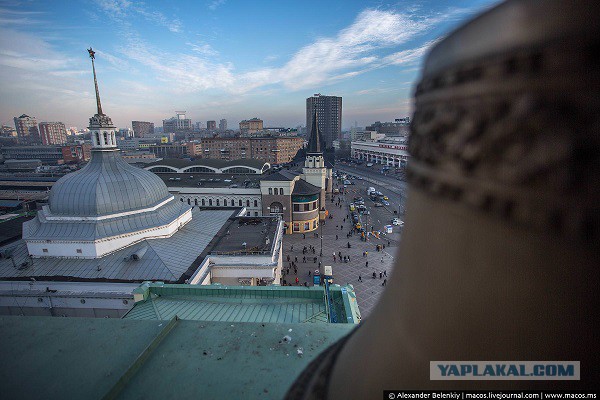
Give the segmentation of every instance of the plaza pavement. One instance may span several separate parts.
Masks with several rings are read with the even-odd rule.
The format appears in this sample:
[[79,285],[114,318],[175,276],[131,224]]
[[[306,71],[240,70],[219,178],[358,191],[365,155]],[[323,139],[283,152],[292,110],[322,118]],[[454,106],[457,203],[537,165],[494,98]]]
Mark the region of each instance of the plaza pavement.
[[[313,232],[307,233],[305,239],[302,234],[285,235],[283,241],[283,268],[284,272],[289,266],[287,255],[293,262],[297,256],[297,275],[294,274],[294,269],[290,267],[290,273],[282,278],[295,285],[295,277],[299,277],[299,285],[313,284],[312,274],[321,260],[322,266],[332,265],[334,283],[342,285],[349,283],[354,286],[360,311],[363,319],[368,317],[386,287],[381,285],[386,277],[379,279],[379,272],[387,271],[388,281],[393,269],[400,236],[398,227],[394,227],[395,232],[388,237],[384,236],[378,239],[372,236],[366,242],[360,240],[360,236],[356,233],[349,238],[345,237],[351,229],[351,223],[348,218],[348,203],[356,193],[351,192],[346,195],[346,200],[342,204],[342,208],[337,207],[328,196],[327,207],[333,218],[327,219],[324,225],[318,230],[319,237],[315,237]],[[333,262],[333,251],[337,254],[341,251],[342,256],[350,256],[350,262],[344,263],[337,258]],[[306,253],[307,261],[303,263],[303,247],[315,246],[315,254]],[[375,251],[377,244],[385,245],[385,249],[380,252]],[[321,242],[323,250],[323,257],[320,257]],[[374,271],[376,272],[376,279],[371,278]],[[368,251],[368,257],[363,256],[364,251]],[[362,278],[362,282],[358,281],[359,274]],[[352,248],[346,247],[349,241]],[[316,255],[317,263],[312,261]],[[367,260],[370,266],[364,265]],[[311,275],[307,275],[310,269]],[[323,240],[321,241],[321,231]]]

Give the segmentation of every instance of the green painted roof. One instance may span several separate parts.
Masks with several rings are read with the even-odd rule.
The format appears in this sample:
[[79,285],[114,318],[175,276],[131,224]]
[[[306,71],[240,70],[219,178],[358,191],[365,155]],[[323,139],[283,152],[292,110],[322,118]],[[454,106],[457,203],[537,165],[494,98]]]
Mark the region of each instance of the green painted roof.
[[[122,319],[103,319],[0,316],[0,352],[5,360],[0,365],[3,398],[36,399],[60,398],[99,399],[108,394],[124,399],[208,398],[281,399],[299,374],[319,353],[352,330],[354,324],[287,324],[208,322],[179,320],[165,321]],[[287,334],[291,341],[282,340]]]
[[[133,292],[136,299],[134,307],[125,315],[124,319],[143,319],[168,320],[176,316],[185,320],[240,322],[299,323],[327,323],[329,312],[325,299],[324,287],[250,286],[229,286],[213,285],[209,286],[191,285],[173,285],[158,283],[145,283]],[[354,290],[350,287],[341,288],[335,285],[330,291],[338,323],[358,323],[360,319],[355,297],[350,296]]]

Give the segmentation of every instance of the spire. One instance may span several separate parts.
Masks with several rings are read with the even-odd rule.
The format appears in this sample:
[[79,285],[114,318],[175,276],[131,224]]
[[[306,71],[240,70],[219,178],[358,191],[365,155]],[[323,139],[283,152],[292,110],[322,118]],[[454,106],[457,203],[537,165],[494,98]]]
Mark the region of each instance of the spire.
[[95,57],[95,53],[91,47],[88,50],[89,55],[92,61],[93,72],[94,78],[95,90],[97,105],[97,114],[99,115],[103,115],[100,99],[97,81],[96,76],[94,61]]
[[316,108],[313,115],[311,129],[308,146],[307,153],[322,153],[321,146],[321,135],[318,128],[318,116]]

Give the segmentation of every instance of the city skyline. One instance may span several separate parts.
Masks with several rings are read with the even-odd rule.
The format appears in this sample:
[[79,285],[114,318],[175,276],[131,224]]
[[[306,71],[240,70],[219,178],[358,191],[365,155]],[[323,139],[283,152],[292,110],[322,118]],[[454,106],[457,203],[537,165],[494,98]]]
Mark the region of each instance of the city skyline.
[[438,40],[465,20],[495,3],[488,0],[413,2],[383,5],[379,2],[350,2],[326,4],[308,1],[301,4],[262,3],[258,4],[222,0],[202,2],[142,3],[124,0],[91,0],[78,2],[26,3],[4,1],[0,3],[0,123],[11,125],[14,116],[26,114],[36,117],[38,121],[61,120],[68,126],[86,127],[92,111],[93,86],[89,82],[91,71],[85,49],[91,46],[95,51],[100,88],[105,110],[119,127],[130,127],[132,120],[150,121],[158,125],[177,110],[184,109],[193,122],[226,119],[234,123],[257,115],[269,125],[294,127],[305,123],[305,100],[316,93],[343,97],[344,101],[342,129],[355,125],[364,126],[378,120],[389,121],[412,114],[411,96],[423,55]]

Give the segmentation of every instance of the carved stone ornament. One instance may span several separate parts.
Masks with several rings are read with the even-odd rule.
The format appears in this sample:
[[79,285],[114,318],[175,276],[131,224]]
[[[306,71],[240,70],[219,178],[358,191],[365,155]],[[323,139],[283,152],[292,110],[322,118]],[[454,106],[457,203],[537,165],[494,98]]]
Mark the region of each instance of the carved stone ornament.
[[[597,241],[600,237],[600,84],[600,44],[597,26],[586,25],[585,6],[567,17],[553,14],[527,30],[527,24],[511,24],[518,27],[510,32],[499,31],[495,36],[487,28],[487,35],[476,36],[482,22],[476,19],[460,29],[433,49],[426,62],[422,78],[416,89],[416,110],[412,122],[409,149],[411,156],[407,176],[412,185],[435,196],[462,203],[516,224],[569,237],[577,241]],[[551,8],[561,6],[556,2],[521,2],[525,8]],[[554,36],[543,37],[545,25],[552,26]],[[554,11],[545,9],[543,14]]]

